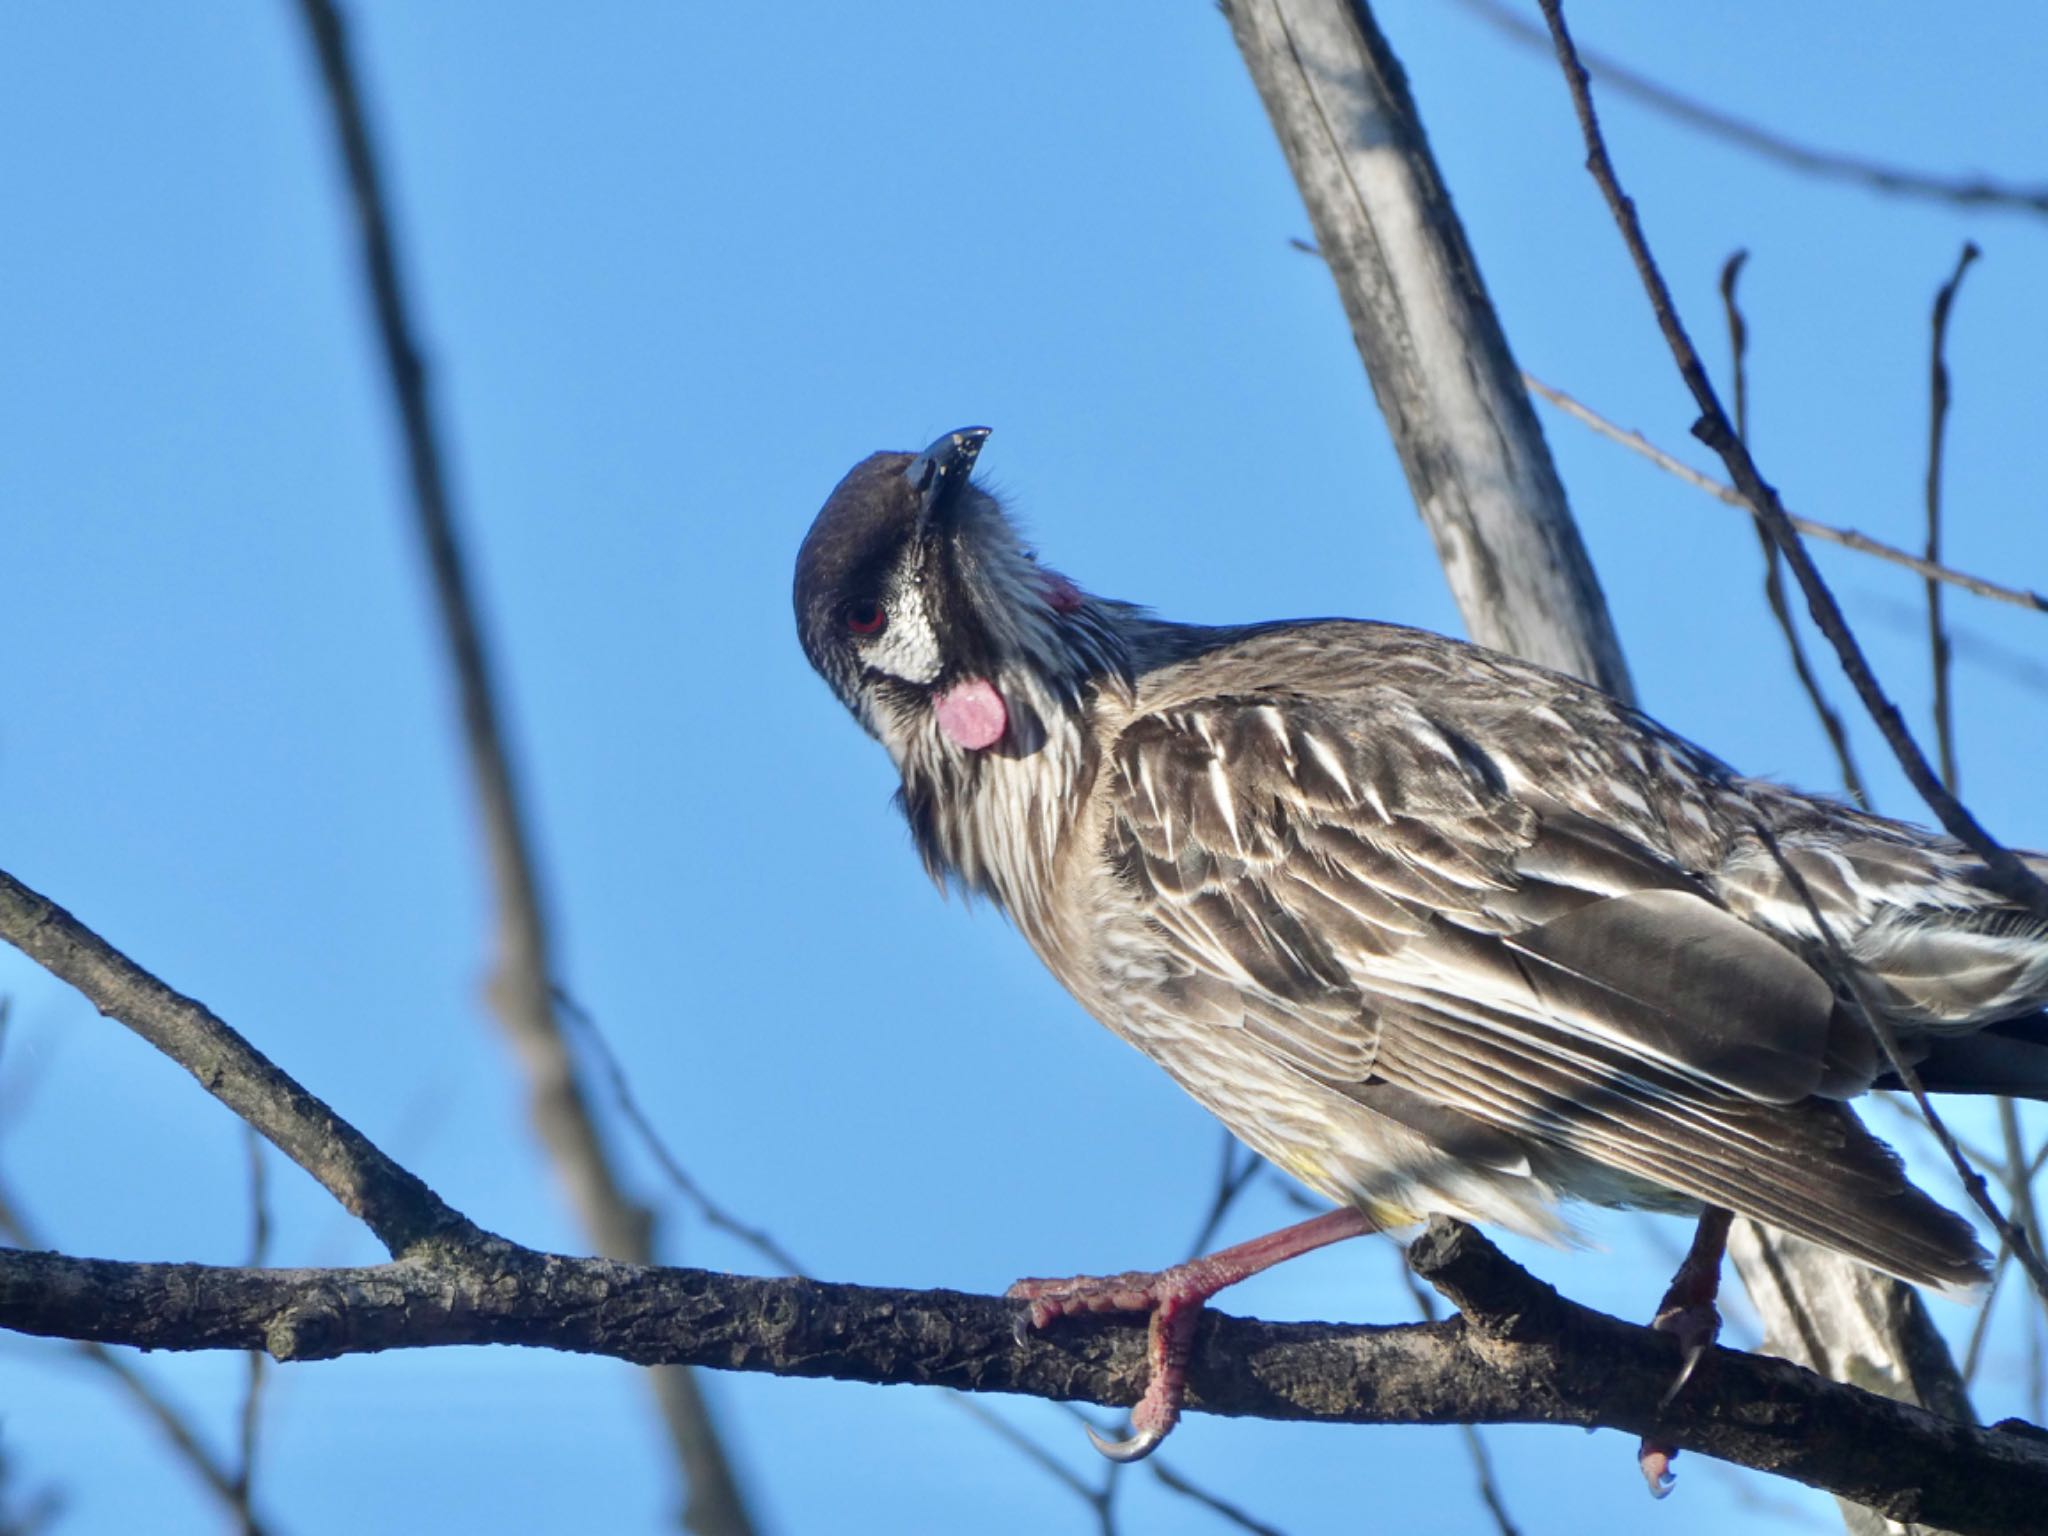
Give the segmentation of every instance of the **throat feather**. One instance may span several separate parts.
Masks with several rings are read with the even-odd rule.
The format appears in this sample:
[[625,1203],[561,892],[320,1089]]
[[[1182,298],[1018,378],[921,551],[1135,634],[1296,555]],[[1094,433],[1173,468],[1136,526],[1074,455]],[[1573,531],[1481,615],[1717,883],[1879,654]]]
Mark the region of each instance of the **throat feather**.
[[900,760],[903,781],[899,801],[932,879],[992,900],[1028,931],[1043,926],[1057,857],[1087,798],[1096,754],[1083,699],[1054,697],[1032,683],[1004,680],[1013,723],[1027,720],[1033,728],[984,751],[962,751],[935,718],[921,723]]

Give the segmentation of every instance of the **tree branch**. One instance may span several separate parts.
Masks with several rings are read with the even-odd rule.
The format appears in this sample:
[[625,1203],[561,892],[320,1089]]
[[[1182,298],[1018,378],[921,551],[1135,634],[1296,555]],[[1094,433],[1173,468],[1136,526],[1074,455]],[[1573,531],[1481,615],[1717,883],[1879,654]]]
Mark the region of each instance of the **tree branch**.
[[[164,1349],[266,1349],[285,1362],[395,1349],[492,1343],[600,1354],[644,1365],[673,1364],[1131,1405],[1146,1385],[1144,1323],[1085,1317],[1018,1338],[1016,1303],[993,1297],[734,1276],[555,1256],[491,1240],[460,1252],[357,1269],[257,1270],[90,1260],[0,1251],[0,1324],[24,1332]],[[2048,1436],[2014,1428],[1979,1429],[1824,1379],[1783,1361],[1716,1349],[1670,1408],[1658,1409],[1676,1358],[1672,1339],[1570,1303],[1520,1269],[1475,1231],[1439,1218],[1411,1252],[1417,1269],[1461,1308],[1461,1318],[1386,1328],[1267,1323],[1208,1314],[1194,1342],[1190,1406],[1217,1414],[1332,1423],[1554,1423],[1657,1435],[1687,1449],[1820,1486],[1900,1519],[1930,1521],[1962,1533],[2020,1530],[2048,1504]]]
[[[1975,595],[2048,614],[2048,594],[2000,584],[1926,559],[1862,533],[1794,515],[1789,521],[1803,536],[1829,542],[1902,566],[1928,579],[1954,585]],[[1535,394],[1604,437],[1642,456],[1658,468],[1731,507],[1757,515],[1738,490],[1687,465],[1636,432],[1621,427],[1571,395],[1525,372],[1522,380]]]
[[79,992],[102,1014],[122,1023],[191,1073],[204,1088],[310,1174],[350,1212],[363,1221],[395,1258],[433,1241],[473,1238],[477,1230],[415,1175],[398,1165],[320,1100],[305,1090],[203,1005],[172,990],[77,921],[69,912],[0,871],[0,936]]
[[[1973,208],[1991,208],[2048,216],[2048,186],[2017,185],[1979,176],[1940,175],[1892,165],[1859,155],[1809,146],[1686,95],[1626,67],[1611,56],[1581,50],[1590,70],[1605,85],[1663,114],[1799,172],[1857,184],[1878,192]],[[1515,40],[1546,51],[1551,41],[1543,28],[1493,0],[1461,0],[1467,9]]]
[[1941,783],[1892,702],[1883,691],[1833,597],[1794,530],[1774,488],[1763,477],[1727,415],[1680,318],[1668,286],[1649,249],[1635,205],[1620,186],[1592,102],[1588,77],[1564,22],[1561,0],[1540,0],[1588,151],[1587,167],[1609,205],[1679,371],[1701,413],[1693,433],[1722,458],[1735,485],[1784,554],[1807,599],[1814,621],[1835,649],[1843,669],[1917,792],[1949,833],[1984,861],[1989,882],[2012,900],[2048,920],[2048,886],[1996,840]]
[[[654,1215],[619,1180],[555,1012],[549,935],[536,859],[504,731],[488,649],[473,593],[436,428],[426,369],[411,321],[379,164],[342,13],[333,0],[299,0],[299,9],[317,58],[357,222],[364,271],[410,471],[411,498],[454,676],[498,914],[497,957],[486,995],[528,1083],[531,1118],[591,1242],[604,1253],[644,1264],[654,1257]],[[654,1372],[650,1380],[686,1485],[682,1524],[703,1536],[751,1536],[754,1526],[708,1405],[687,1372]]]

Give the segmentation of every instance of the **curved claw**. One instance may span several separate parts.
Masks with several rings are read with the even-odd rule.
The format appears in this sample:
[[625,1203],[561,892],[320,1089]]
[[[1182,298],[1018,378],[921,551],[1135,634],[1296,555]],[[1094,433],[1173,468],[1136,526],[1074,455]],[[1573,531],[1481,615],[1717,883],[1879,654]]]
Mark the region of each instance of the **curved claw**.
[[1125,1464],[1136,1462],[1145,1458],[1166,1439],[1167,1430],[1154,1426],[1138,1429],[1128,1438],[1114,1441],[1100,1433],[1091,1423],[1086,1426],[1089,1439],[1099,1453],[1112,1461]]
[[1660,1400],[1659,1410],[1668,1407],[1690,1380],[1711,1346],[1716,1342],[1722,1324],[1717,1310],[1710,1302],[1661,1311],[1652,1326],[1655,1330],[1672,1334],[1678,1341],[1681,1351],[1681,1366],[1675,1378]]
[[1639,1466],[1652,1497],[1661,1500],[1669,1496],[1675,1486],[1676,1476],[1670,1465],[1677,1452],[1669,1446],[1656,1446],[1645,1440],[1638,1452]]
[[1696,1346],[1686,1348],[1683,1354],[1681,1367],[1675,1379],[1664,1393],[1658,1405],[1660,1411],[1669,1406],[1688,1383],[1706,1352],[1708,1345],[1704,1341]]

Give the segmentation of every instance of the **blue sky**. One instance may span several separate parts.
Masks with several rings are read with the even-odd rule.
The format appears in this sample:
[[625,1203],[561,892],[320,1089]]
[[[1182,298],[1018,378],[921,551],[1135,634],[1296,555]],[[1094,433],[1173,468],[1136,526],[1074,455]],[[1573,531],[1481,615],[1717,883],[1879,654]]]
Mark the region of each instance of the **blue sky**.
[[[1339,612],[1459,628],[1324,272],[1287,243],[1308,225],[1223,20],[1211,6],[427,5],[354,6],[460,500],[559,926],[562,981],[599,1020],[665,1137],[715,1194],[831,1279],[996,1291],[1017,1275],[1118,1269],[1180,1257],[1209,1201],[1219,1134],[1161,1075],[1078,1012],[995,915],[939,902],[887,806],[889,768],[809,674],[790,630],[788,567],[817,504],[855,458],[975,421],[997,428],[983,461],[1052,561],[1090,587],[1203,621]],[[476,1219],[531,1244],[579,1249],[479,994],[489,917],[458,748],[324,119],[292,6],[19,5],[0,12],[0,586],[11,661],[0,695],[0,864],[213,1008]],[[2048,588],[2042,221],[1891,201],[1779,171],[1608,96],[1612,148],[1706,353],[1724,359],[1712,281],[1730,249],[1748,246],[1756,453],[1794,510],[1908,544],[1919,539],[1928,303],[1966,236],[1986,248],[1955,311],[1949,554],[1964,568]],[[260,1477],[264,1505],[294,1533],[513,1521],[530,1530],[662,1529],[671,1478],[634,1372],[613,1362],[480,1349],[294,1367],[274,1379]],[[1440,0],[1381,5],[1520,362],[1686,457],[1691,412],[1588,177],[1556,69]],[[1916,166],[2040,179],[2048,31],[2018,2],[1878,25],[1838,8],[1632,6],[1573,4],[1581,41],[1790,135]],[[91,1256],[238,1261],[248,1225],[239,1126],[174,1067],[8,951],[0,963],[14,1018],[0,1062],[0,1171],[52,1243]],[[1756,542],[1740,518],[1546,411],[1543,419],[1649,709],[1744,768],[1827,789],[1834,773],[1759,600]],[[1083,1505],[932,1393],[723,1376],[709,1385],[772,1529],[1088,1530]],[[1167,1451],[1179,1469],[1285,1530],[1488,1531],[1455,1434],[1274,1426],[1191,1417]],[[52,1345],[0,1338],[0,1441],[23,1482],[63,1487],[72,1531],[217,1529],[215,1513],[132,1413]],[[1793,1530],[1826,1501],[1685,1459],[1677,1498],[1651,1511],[1623,1437],[1537,1429],[1488,1435],[1523,1529]],[[2048,847],[2039,786],[2048,631],[2039,615],[1953,598],[1963,788],[1984,822],[2013,843]],[[1232,1293],[1231,1311],[1380,1322],[1413,1315],[1388,1242],[1319,1253]],[[1596,1220],[1600,1252],[1515,1251],[1574,1297],[1646,1317],[1685,1233],[1673,1222]],[[1909,720],[1927,718],[1916,579],[1849,554],[1819,556]],[[277,1262],[369,1262],[376,1246],[299,1172],[274,1159]],[[151,1357],[143,1365],[227,1443],[242,1362]],[[2000,1314],[1979,1406],[1989,1419],[2024,1409],[2025,1333]],[[1130,1531],[1222,1529],[1140,1471],[1120,1495]],[[1089,1477],[1097,1469],[1072,1420],[1040,1403],[988,1402]],[[749,1271],[754,1255],[675,1212],[668,1257]],[[1918,809],[1860,717],[1855,740],[1883,810]],[[1233,1238],[1294,1214],[1265,1188],[1232,1215]]]

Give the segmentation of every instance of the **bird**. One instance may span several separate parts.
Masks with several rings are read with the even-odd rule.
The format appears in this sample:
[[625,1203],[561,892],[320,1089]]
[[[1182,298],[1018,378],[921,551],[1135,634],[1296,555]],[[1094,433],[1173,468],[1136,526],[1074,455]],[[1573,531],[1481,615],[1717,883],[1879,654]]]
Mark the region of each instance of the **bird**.
[[[1215,1291],[1298,1252],[1441,1214],[1558,1242],[1572,1239],[1568,1201],[1700,1216],[1699,1232],[1656,1317],[1684,1346],[1680,1386],[1719,1325],[1713,1302],[1731,1212],[1811,1240],[1907,1281],[1964,1294],[1984,1282],[1987,1259],[1969,1224],[1918,1188],[1848,1101],[1901,1080],[1866,1013],[1879,1014],[1927,1090],[2048,1097],[2048,925],[1957,841],[1735,770],[1597,687],[1528,662],[1417,628],[1341,619],[1190,626],[1087,591],[1037,558],[999,498],[972,475],[990,429],[973,427],[856,463],[832,491],[799,547],[792,590],[796,627],[808,661],[901,773],[897,802],[931,878],[997,905],[1082,1008],[1153,1061],[1247,1145],[1335,1206],[1286,1230],[1158,1272],[1017,1282],[1021,1328],[1088,1311],[1149,1312],[1149,1379],[1126,1440],[1095,1442],[1118,1460],[1151,1452],[1180,1417],[1194,1320]],[[1668,1454],[1644,1444],[1654,1492],[1669,1487]]]

